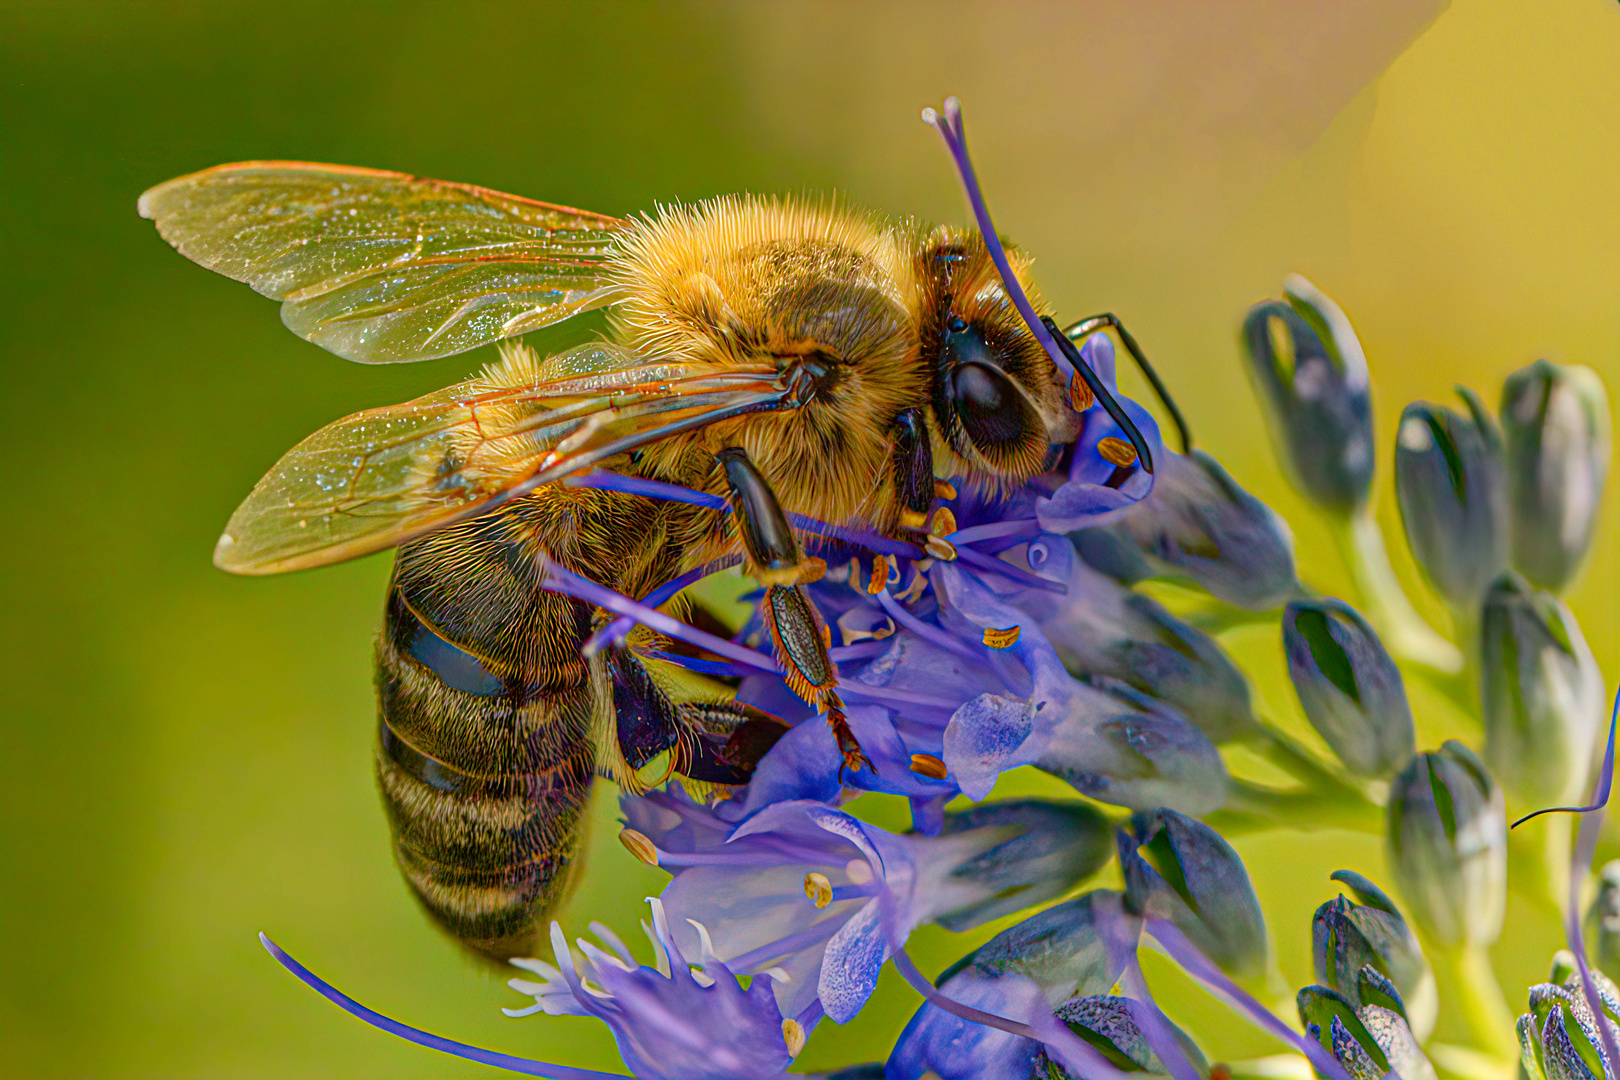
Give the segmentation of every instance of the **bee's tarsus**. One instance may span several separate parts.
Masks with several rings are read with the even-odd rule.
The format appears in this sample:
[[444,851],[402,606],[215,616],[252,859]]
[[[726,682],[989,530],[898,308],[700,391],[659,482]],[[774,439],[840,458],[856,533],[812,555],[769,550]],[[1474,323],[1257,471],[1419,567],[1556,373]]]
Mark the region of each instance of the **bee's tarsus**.
[[858,772],[864,767],[876,775],[876,769],[864,754],[840,707],[834,704],[829,706],[826,713],[829,726],[833,732],[842,757],[839,773],[839,781],[842,786],[845,771]]

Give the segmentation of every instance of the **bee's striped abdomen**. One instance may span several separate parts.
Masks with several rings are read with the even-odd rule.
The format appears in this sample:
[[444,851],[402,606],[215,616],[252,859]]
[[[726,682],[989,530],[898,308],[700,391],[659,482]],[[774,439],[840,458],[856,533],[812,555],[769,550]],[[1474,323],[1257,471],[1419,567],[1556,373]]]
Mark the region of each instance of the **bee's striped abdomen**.
[[379,722],[376,768],[400,869],[422,904],[442,927],[465,946],[498,960],[534,953],[536,936],[567,897],[582,849],[591,782],[599,764],[590,726],[596,705],[590,664],[580,655],[594,609],[581,601],[542,588],[542,544],[545,557],[603,582],[634,588],[648,568],[647,551],[659,551],[662,521],[648,502],[600,493],[567,494],[545,489],[535,497],[400,547],[376,651]]

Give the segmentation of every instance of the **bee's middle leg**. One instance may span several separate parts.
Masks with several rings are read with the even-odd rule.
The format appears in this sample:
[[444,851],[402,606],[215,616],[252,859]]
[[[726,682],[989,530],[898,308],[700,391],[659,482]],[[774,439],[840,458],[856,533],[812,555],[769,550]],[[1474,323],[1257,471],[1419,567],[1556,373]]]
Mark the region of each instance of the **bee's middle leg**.
[[786,516],[768,482],[742,448],[728,448],[715,455],[726,476],[739,529],[754,575],[766,588],[762,612],[787,683],[799,696],[825,713],[843,756],[845,769],[871,768],[842,711],[842,702],[836,691],[837,671],[827,652],[830,644],[828,629],[820,621],[803,585],[819,578],[826,566],[818,559],[804,559]]

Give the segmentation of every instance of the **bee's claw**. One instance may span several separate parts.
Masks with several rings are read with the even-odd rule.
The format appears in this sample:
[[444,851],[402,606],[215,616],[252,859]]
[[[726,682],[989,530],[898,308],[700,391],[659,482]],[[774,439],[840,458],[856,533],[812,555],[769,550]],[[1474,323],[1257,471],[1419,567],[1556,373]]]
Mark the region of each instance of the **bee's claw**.
[[860,745],[841,710],[835,706],[830,706],[827,711],[828,722],[833,732],[843,759],[839,772],[839,783],[843,783],[845,770],[858,772],[864,767],[876,775],[876,769],[862,751]]

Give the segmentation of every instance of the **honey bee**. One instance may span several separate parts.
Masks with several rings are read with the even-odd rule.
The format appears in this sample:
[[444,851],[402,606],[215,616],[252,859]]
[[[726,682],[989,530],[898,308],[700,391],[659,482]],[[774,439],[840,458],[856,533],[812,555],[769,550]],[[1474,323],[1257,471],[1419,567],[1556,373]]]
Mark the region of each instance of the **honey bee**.
[[[584,645],[605,618],[596,604],[543,587],[549,574],[573,573],[638,601],[693,569],[736,555],[762,586],[763,619],[787,684],[827,716],[849,769],[868,765],[841,712],[827,630],[803,589],[826,565],[802,550],[790,513],[915,543],[937,558],[953,557],[934,520],[937,481],[1012,488],[1044,468],[1054,446],[1072,440],[1091,391],[1061,373],[1017,306],[982,232],[888,220],[829,203],[735,195],[624,219],[389,171],[265,160],[225,165],[165,182],[142,195],[138,209],[181,254],[280,301],[287,327],[342,357],[369,364],[426,360],[501,341],[501,359],[469,380],[403,404],[364,411],[332,423],[289,450],[248,495],[217,542],[215,565],[237,574],[267,574],[323,565],[398,546],[375,655],[379,719],[375,769],[402,875],[433,919],[465,947],[498,960],[527,953],[578,871],[587,798],[595,775],[636,788],[638,770],[665,751],[679,774],[715,784],[741,784],[783,725],[733,702],[674,702],[634,639],[585,654]],[[608,309],[610,338],[545,357],[507,339],[599,307]],[[708,505],[662,500],[590,482],[593,475],[677,486],[713,496]],[[1024,257],[1010,253],[1017,288],[1039,306]]]

